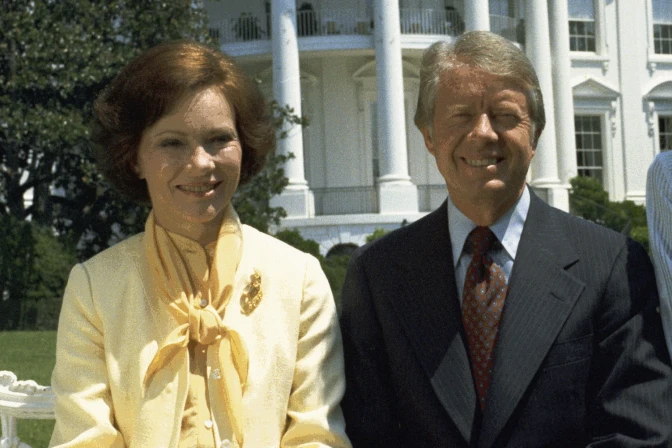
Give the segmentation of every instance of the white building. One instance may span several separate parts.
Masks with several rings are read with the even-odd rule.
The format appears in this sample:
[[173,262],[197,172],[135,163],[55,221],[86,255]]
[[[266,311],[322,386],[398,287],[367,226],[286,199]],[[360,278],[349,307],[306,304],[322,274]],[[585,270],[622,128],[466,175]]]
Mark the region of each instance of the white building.
[[280,141],[278,151],[295,154],[285,167],[290,183],[284,194],[274,200],[290,214],[281,226],[299,229],[303,235],[319,242],[324,253],[339,244],[363,244],[365,236],[377,228],[391,229],[416,219],[439,206],[446,196],[446,187],[413,122],[418,90],[418,70],[423,49],[438,39],[453,39],[465,30],[488,29],[519,43],[536,66],[546,103],[547,124],[530,170],[529,183],[552,205],[567,210],[569,179],[578,174],[599,178],[613,200],[630,199],[643,204],[647,169],[657,152],[672,148],[672,0],[228,0],[207,4],[212,30],[219,38],[222,50],[233,56],[260,82],[264,93],[309,118],[310,127],[290,129],[288,138]]

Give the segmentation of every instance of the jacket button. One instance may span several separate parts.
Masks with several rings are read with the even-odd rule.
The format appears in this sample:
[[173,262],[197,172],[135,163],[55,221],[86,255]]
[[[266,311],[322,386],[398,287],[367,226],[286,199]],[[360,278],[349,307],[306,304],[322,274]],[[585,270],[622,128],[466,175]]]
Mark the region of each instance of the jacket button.
[[212,420],[208,419],[204,421],[204,425],[207,429],[211,429],[213,426],[213,424]]

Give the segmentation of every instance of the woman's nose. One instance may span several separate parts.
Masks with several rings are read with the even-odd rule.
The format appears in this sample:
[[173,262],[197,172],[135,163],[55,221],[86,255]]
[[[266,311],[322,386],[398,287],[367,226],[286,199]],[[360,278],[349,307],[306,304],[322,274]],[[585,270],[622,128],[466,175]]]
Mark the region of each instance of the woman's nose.
[[208,169],[214,167],[214,161],[212,156],[203,145],[198,145],[192,150],[191,158],[189,163],[193,168],[198,169]]

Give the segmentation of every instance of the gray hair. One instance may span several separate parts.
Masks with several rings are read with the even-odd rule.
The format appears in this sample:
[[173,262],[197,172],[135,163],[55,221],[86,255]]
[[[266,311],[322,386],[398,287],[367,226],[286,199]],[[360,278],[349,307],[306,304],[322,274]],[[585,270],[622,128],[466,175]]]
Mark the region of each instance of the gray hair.
[[421,63],[418,101],[414,121],[419,130],[427,129],[431,136],[436,97],[441,73],[455,68],[460,65],[468,65],[493,75],[514,78],[521,83],[526,92],[530,117],[532,122],[531,137],[536,145],[536,136],[544,129],[546,121],[542,94],[535,70],[523,51],[511,42],[496,34],[485,31],[472,31],[461,35],[451,44],[446,41],[437,41],[425,50]]

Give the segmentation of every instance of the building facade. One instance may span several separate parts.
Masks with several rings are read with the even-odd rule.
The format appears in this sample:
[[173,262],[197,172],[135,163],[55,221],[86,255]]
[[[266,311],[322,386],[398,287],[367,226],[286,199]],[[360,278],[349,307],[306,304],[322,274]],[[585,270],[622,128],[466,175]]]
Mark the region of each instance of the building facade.
[[452,40],[467,30],[491,30],[519,44],[535,65],[545,99],[547,122],[530,169],[528,182],[541,197],[554,206],[567,210],[569,179],[577,175],[596,177],[614,200],[645,201],[646,170],[657,153],[672,148],[672,0],[228,0],[224,2],[206,2],[212,34],[218,37],[223,51],[235,57],[258,82],[268,98],[290,106],[310,120],[310,126],[287,128],[287,137],[279,141],[278,152],[295,155],[284,167],[290,184],[284,193],[273,200],[289,212],[281,227],[298,229],[304,236],[318,241],[324,254],[337,247],[363,245],[365,238],[377,228],[391,229],[419,218],[440,205],[447,195],[446,187],[413,122],[418,90],[420,60],[424,49],[438,39]]

